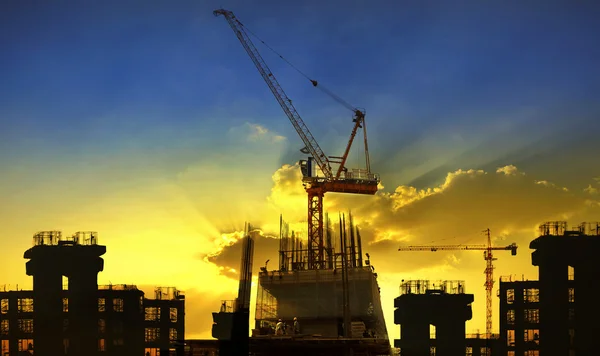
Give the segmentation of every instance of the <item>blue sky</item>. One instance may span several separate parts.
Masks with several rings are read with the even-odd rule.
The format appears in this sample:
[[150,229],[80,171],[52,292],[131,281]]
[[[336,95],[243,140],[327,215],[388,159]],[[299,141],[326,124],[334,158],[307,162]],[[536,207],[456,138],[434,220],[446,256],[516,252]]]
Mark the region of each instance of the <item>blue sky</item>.
[[[88,2],[5,4],[2,17],[1,112],[3,162],[54,153],[49,160],[81,159],[86,152],[120,151],[132,145],[147,153],[159,148],[172,152],[174,161],[181,161],[182,141],[199,149],[229,151],[219,143],[219,133],[246,120],[255,121],[292,139],[282,161],[293,162],[300,157],[296,149],[301,143],[224,20],[212,17],[211,11],[221,5],[234,11],[244,24],[305,72],[354,105],[367,108],[374,168],[395,178],[391,185],[417,180],[429,166],[415,171],[412,175],[395,173],[387,166],[396,163],[411,167],[434,158],[435,152],[421,152],[413,145],[438,132],[437,149],[483,150],[474,141],[502,141],[491,145],[489,161],[502,159],[502,154],[547,135],[593,123],[599,109],[595,95],[600,87],[599,51],[595,42],[598,8],[589,3],[552,2],[543,6],[505,2],[487,6],[473,2],[325,2],[259,2],[252,6],[236,1],[206,2],[168,2]],[[313,87],[263,46],[258,46],[316,137],[331,150],[342,144],[350,128],[348,112]],[[454,157],[445,160],[468,161],[473,158]]]
[[[274,172],[303,158],[299,138],[224,19],[213,17],[212,10],[222,7],[233,11],[246,26],[303,71],[352,104],[366,109],[372,169],[380,175],[388,192],[403,184],[423,189],[444,183],[448,173],[461,169],[490,170],[513,164],[532,177],[580,191],[600,175],[600,167],[595,163],[600,149],[600,100],[599,6],[591,1],[503,2],[451,1],[216,1],[4,1],[0,6],[0,191],[4,202],[0,207],[0,239],[9,262],[20,266],[15,272],[0,269],[0,278],[19,281],[24,274],[22,251],[29,246],[29,236],[40,229],[100,229],[114,234],[108,239],[113,279],[142,278],[116,261],[158,234],[182,236],[184,242],[211,241],[212,235],[242,228],[244,219],[258,218],[253,204],[272,194]],[[260,43],[255,43],[325,152],[339,156],[351,129],[351,113],[321,92]],[[153,271],[155,280],[170,282],[173,270]],[[149,252],[164,253],[164,245],[158,244]],[[473,226],[476,233],[486,226]],[[172,252],[177,262],[184,258]],[[481,275],[479,263],[473,272]],[[351,157],[349,166],[359,159]]]

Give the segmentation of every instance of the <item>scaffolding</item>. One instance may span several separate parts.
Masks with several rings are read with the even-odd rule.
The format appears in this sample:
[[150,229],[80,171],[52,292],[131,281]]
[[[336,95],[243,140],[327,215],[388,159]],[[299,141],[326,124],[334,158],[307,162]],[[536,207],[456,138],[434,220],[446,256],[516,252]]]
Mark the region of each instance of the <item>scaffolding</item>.
[[568,235],[570,236],[574,235],[593,236],[600,236],[600,222],[583,222],[569,230],[567,227],[567,221],[554,221],[552,222],[547,222],[539,226],[539,232],[541,236],[564,236]]
[[422,280],[409,280],[403,282],[400,286],[400,291],[399,295],[412,294],[429,294],[433,293],[454,294],[464,294],[466,289],[465,286],[465,282],[460,280],[442,280],[438,281]]
[[155,290],[155,299],[158,300],[170,300],[183,299],[184,295],[183,291],[181,291],[174,287],[156,287]]
[[40,231],[33,235],[33,246],[39,246],[43,245],[47,246],[68,245],[98,245],[98,233],[93,231],[80,231],[76,232],[70,236],[63,237],[62,232],[57,230],[52,231]]

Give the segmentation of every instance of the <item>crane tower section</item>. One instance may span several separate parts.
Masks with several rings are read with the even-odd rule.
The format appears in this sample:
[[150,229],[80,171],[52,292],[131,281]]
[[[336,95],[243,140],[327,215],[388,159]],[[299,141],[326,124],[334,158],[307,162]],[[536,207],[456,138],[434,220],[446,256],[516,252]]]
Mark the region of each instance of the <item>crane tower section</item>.
[[[308,269],[321,269],[326,268],[326,260],[324,244],[323,199],[325,193],[330,192],[371,195],[377,193],[379,180],[378,175],[371,173],[366,131],[365,112],[348,104],[332,93],[322,88],[316,80],[309,80],[313,86],[319,87],[343,105],[353,111],[353,127],[345,150],[342,156],[327,156],[323,151],[271,71],[248,35],[243,25],[231,11],[220,9],[213,12],[214,16],[224,16],[279,104],[297,132],[306,147],[302,151],[310,155],[307,160],[299,161],[303,177],[303,182],[308,195]],[[359,128],[363,128],[366,169],[354,169],[349,171],[345,166],[352,144]],[[322,176],[315,173],[317,167],[321,171]]]

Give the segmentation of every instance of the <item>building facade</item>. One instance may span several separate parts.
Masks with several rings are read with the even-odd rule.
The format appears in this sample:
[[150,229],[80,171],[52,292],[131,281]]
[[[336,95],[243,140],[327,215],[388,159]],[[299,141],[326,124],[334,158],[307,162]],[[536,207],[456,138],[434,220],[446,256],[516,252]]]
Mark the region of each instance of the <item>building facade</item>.
[[[98,287],[98,314],[97,325],[98,353],[108,355],[163,355],[175,352],[177,343],[183,340],[185,331],[184,327],[185,317],[185,298],[183,293],[173,288],[156,288],[155,295],[156,299],[145,298],[143,292],[132,285],[110,285]],[[18,291],[0,291],[0,356],[20,355],[25,352],[31,354],[35,349],[34,339],[36,328],[34,313],[33,290],[20,290]],[[72,354],[70,350],[71,340],[78,335],[71,325],[72,314],[69,310],[69,291],[63,291],[61,343],[63,344],[64,355]]]
[[[502,277],[500,281],[499,293],[500,325],[500,342],[505,350],[504,355],[511,356],[521,355],[530,356],[540,356],[540,282],[536,280],[514,280],[509,277]],[[569,283],[568,308],[568,321],[567,326],[570,339],[569,343],[572,348],[571,354],[574,352],[575,316],[574,282],[571,277]]]

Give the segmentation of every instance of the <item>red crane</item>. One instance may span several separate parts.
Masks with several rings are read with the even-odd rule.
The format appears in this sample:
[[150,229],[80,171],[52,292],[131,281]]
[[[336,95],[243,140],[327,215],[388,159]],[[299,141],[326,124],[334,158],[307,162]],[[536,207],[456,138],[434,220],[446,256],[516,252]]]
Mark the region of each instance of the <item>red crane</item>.
[[441,250],[484,250],[484,258],[486,261],[486,268],[484,272],[486,276],[486,281],[484,285],[486,290],[486,336],[488,339],[491,335],[492,327],[492,301],[494,281],[493,272],[494,267],[492,262],[497,259],[493,257],[492,251],[497,250],[510,250],[512,256],[516,255],[518,246],[514,243],[503,247],[492,247],[491,241],[490,230],[488,228],[483,232],[487,234],[487,245],[421,245],[400,247],[397,251],[431,251],[433,252]]
[[[326,267],[325,260],[323,210],[323,197],[326,192],[331,192],[373,195],[378,191],[379,176],[370,172],[370,168],[365,119],[365,111],[354,107],[318,84],[318,82],[307,77],[313,86],[320,88],[343,105],[353,111],[353,127],[345,150],[342,156],[326,156],[269,68],[249,37],[243,25],[231,11],[220,9],[213,12],[215,16],[224,16],[227,21],[290,121],[305,145],[302,152],[310,155],[307,160],[300,161],[304,187],[308,194],[308,269],[322,269]],[[345,165],[354,139],[359,128],[363,129],[366,169],[353,169],[349,171]],[[314,171],[313,160],[322,173],[321,177]],[[337,171],[331,165],[337,165]]]

